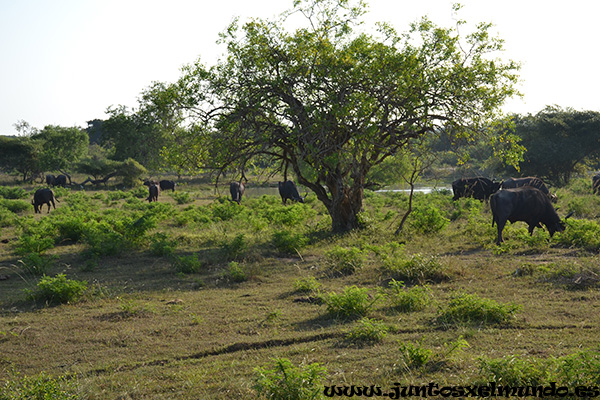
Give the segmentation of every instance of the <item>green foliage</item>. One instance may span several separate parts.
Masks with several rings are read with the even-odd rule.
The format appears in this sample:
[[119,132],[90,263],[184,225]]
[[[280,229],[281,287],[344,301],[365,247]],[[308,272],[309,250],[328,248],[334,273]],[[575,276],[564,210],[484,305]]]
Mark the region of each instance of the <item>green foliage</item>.
[[172,264],[176,272],[185,274],[189,274],[198,272],[202,269],[203,263],[199,258],[197,254],[189,254],[191,255],[177,256],[172,257]]
[[489,378],[496,382],[512,386],[536,386],[546,384],[548,376],[547,366],[546,362],[532,358],[533,359],[525,359],[515,355],[502,359],[491,359],[483,357],[479,361],[480,374],[483,380]]
[[474,294],[459,293],[453,295],[450,301],[445,308],[441,309],[437,318],[437,323],[454,325],[457,324],[484,324],[482,325],[507,323],[514,318],[516,312],[521,309],[521,306],[511,303],[505,304],[499,303],[491,299],[482,298]]
[[189,192],[171,192],[170,195],[176,202],[178,204],[187,204],[193,202],[194,200]]
[[75,400],[80,399],[76,385],[72,378],[60,376],[53,378],[43,372],[36,376],[26,376],[22,378],[17,378],[5,381],[0,387],[0,400]]
[[271,369],[259,367],[255,369],[256,378],[254,387],[260,399],[285,400],[314,400],[323,399],[323,385],[325,376],[327,372],[326,368],[316,363],[295,367],[289,359],[280,358],[273,360],[273,365]]
[[355,247],[348,247],[336,246],[325,253],[325,262],[330,272],[336,274],[349,275],[354,273],[362,267],[366,260],[366,253]]
[[372,297],[369,292],[369,288],[359,288],[353,285],[349,287],[345,287],[342,293],[329,293],[323,297],[324,303],[326,304],[328,313],[336,318],[351,319],[365,316],[371,309],[373,305],[378,299],[377,297]]
[[29,299],[36,301],[40,301],[52,304],[58,304],[74,302],[80,299],[87,289],[87,282],[67,279],[65,274],[59,274],[54,277],[44,276],[39,281],[35,290],[26,290]]
[[421,206],[414,209],[411,214],[409,220],[412,228],[419,233],[424,234],[432,234],[437,233],[447,226],[450,221],[442,215],[439,209],[433,206]]
[[244,282],[248,280],[247,274],[245,270],[244,265],[234,261],[230,261],[228,265],[224,276],[232,281],[237,283]]
[[228,260],[235,260],[243,258],[247,254],[248,248],[248,244],[244,234],[239,234],[234,237],[231,241],[226,241],[223,243],[221,248],[223,253]]
[[312,276],[304,278],[301,278],[294,281],[294,291],[301,293],[318,293],[322,285],[315,277]]
[[433,351],[423,346],[421,342],[414,343],[410,342],[400,343],[399,348],[401,360],[400,364],[402,369],[407,371],[412,370],[417,370],[422,368],[429,363],[433,355]]
[[29,196],[29,193],[23,189],[19,187],[12,187],[0,186],[0,197],[4,198],[5,199],[21,199]]
[[280,231],[275,231],[272,236],[272,242],[279,252],[287,254],[294,254],[298,253],[300,249],[304,248],[308,243],[308,238],[304,235],[300,233],[295,234],[287,230]]
[[189,206],[179,213],[175,215],[173,219],[174,223],[178,226],[183,226],[187,225],[191,223],[196,223],[202,225],[208,224],[212,222],[213,213],[210,208],[203,206]]
[[16,220],[16,216],[14,213],[3,207],[0,207],[0,227],[6,227],[14,225]]
[[31,137],[33,140],[42,142],[40,157],[40,162],[43,170],[50,171],[69,168],[74,163],[87,154],[89,140],[87,132],[76,127],[68,128],[50,125],[45,127],[38,133]]
[[150,237],[150,250],[153,255],[158,256],[172,256],[177,245],[177,240],[169,240],[167,234],[160,232],[155,234]]
[[16,199],[18,200],[4,199],[0,198],[0,209],[4,208],[14,213],[17,213],[29,210],[33,208],[31,203],[26,201]]
[[369,344],[380,343],[387,336],[388,328],[384,323],[373,319],[363,318],[358,321],[358,324],[346,333],[344,339],[345,342],[356,344]]
[[390,275],[391,278],[406,282],[415,282],[420,284],[424,284],[429,281],[438,282],[449,279],[446,266],[438,256],[426,256],[419,254],[411,255],[408,259],[393,257],[384,257],[381,269],[383,273]]
[[[566,185],[575,173],[579,171],[586,161],[589,161],[598,156],[597,133],[600,129],[600,112],[590,111],[577,111],[573,109],[563,109],[557,106],[548,106],[537,114],[524,116],[513,116],[515,127],[515,132],[522,140],[522,144],[527,149],[526,158],[520,165],[520,173],[524,176],[538,176],[558,186]],[[514,170],[509,171],[510,175],[514,175]]]
[[127,158],[118,168],[118,175],[122,177],[124,185],[130,187],[134,187],[139,185],[141,181],[141,177],[148,174],[147,169],[137,161],[131,158]]
[[54,261],[56,260],[56,256],[45,256],[38,253],[29,253],[21,259],[17,261],[17,267],[24,273],[32,275],[38,276],[46,274],[49,269],[54,265]]
[[568,219],[566,223],[566,228],[564,232],[556,234],[553,239],[556,243],[568,247],[577,247],[592,251],[600,251],[600,226],[596,221],[581,219]]
[[16,246],[15,251],[18,254],[23,255],[32,254],[30,253],[41,254],[45,252],[45,251],[54,247],[54,239],[51,237],[43,237],[39,234],[33,233],[35,234],[25,234],[20,236]]
[[431,290],[426,286],[415,286],[411,288],[406,288],[403,282],[392,279],[389,285],[388,301],[390,302],[392,308],[399,311],[406,312],[411,312],[423,310],[430,302]]

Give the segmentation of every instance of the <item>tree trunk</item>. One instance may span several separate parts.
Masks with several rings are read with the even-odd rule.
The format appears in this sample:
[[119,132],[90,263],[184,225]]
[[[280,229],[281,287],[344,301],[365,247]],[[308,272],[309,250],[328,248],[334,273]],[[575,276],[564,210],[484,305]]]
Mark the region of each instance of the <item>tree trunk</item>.
[[342,233],[351,231],[360,227],[358,216],[359,212],[362,211],[363,191],[362,185],[358,182],[354,182],[353,187],[348,187],[344,185],[341,176],[333,181],[328,182],[328,186],[331,196],[331,202],[327,208],[332,219],[332,231],[335,233]]

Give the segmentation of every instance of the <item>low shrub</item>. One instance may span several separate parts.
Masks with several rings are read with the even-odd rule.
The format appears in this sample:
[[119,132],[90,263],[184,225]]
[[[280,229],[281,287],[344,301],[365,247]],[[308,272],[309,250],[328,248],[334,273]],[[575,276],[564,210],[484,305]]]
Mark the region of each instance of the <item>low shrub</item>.
[[[0,207],[8,210],[14,213],[18,213],[32,209],[34,208],[31,203],[23,200],[9,199],[0,199]],[[48,210],[44,207],[44,212]]]
[[224,275],[226,278],[238,283],[243,282],[248,280],[248,278],[245,270],[244,265],[234,261],[230,261]]
[[423,234],[433,234],[443,230],[450,221],[442,215],[439,209],[433,206],[428,205],[426,206],[419,206],[414,209],[409,217],[409,225],[417,232]]
[[318,293],[322,285],[315,277],[311,276],[310,277],[302,278],[295,280],[294,284],[294,288],[295,292],[304,293]]
[[412,282],[420,284],[424,284],[429,281],[436,282],[440,282],[449,279],[449,275],[446,266],[438,256],[426,256],[419,254],[415,254],[407,259],[403,258],[387,257],[383,259],[383,264],[381,268],[382,272],[394,279],[406,282]]
[[189,192],[171,192],[170,195],[175,201],[178,205],[187,204],[193,202],[194,200]]
[[407,289],[403,282],[392,279],[389,285],[389,292],[387,293],[388,301],[393,309],[404,312],[411,312],[423,310],[430,302],[430,289],[426,286],[415,286]]
[[421,342],[414,343],[410,342],[399,343],[400,361],[399,365],[401,369],[406,371],[422,369],[432,359],[433,351],[423,346]]
[[330,293],[323,298],[325,304],[326,304],[328,313],[336,318],[351,319],[365,316],[371,309],[373,305],[379,298],[371,296],[368,288],[359,288],[353,285],[349,287],[345,287],[342,293]]
[[61,376],[55,378],[49,376],[43,372],[36,376],[26,376],[22,378],[18,378],[5,381],[0,387],[0,400],[20,400],[24,399],[49,400],[75,400],[80,399],[79,391],[73,379]]
[[23,189],[19,187],[12,187],[0,186],[0,197],[4,198],[5,199],[21,199],[25,198],[29,196],[29,193]]
[[21,259],[17,261],[17,266],[23,273],[32,275],[39,276],[46,274],[51,267],[53,266],[57,256],[45,256],[38,253],[29,253]]
[[491,299],[482,298],[475,294],[460,293],[453,296],[445,309],[442,309],[437,318],[437,323],[448,324],[496,324],[505,323],[514,318],[515,314],[522,307],[513,303],[503,304]]
[[261,398],[276,400],[316,400],[324,398],[323,391],[324,379],[327,372],[326,368],[321,366],[317,363],[302,365],[298,367],[294,366],[289,359],[281,358],[273,360],[273,366],[269,368],[255,368],[256,377],[254,387],[260,399]]
[[150,237],[150,250],[152,255],[159,256],[168,256],[172,255],[177,245],[177,240],[169,240],[168,236],[165,233],[159,232]]
[[561,233],[556,234],[553,239],[558,244],[568,247],[577,247],[592,251],[600,251],[600,225],[596,221],[581,219],[568,219],[566,223],[566,229]]
[[358,345],[363,344],[373,344],[382,342],[387,335],[388,327],[383,322],[367,318],[361,318],[355,327],[346,332],[344,339],[345,343],[350,343]]
[[54,248],[54,237],[43,237],[38,234],[25,234],[20,236],[16,246],[15,252],[20,255],[39,254],[43,254],[47,250]]
[[300,249],[304,248],[308,243],[308,239],[305,235],[301,234],[295,234],[286,230],[274,232],[272,236],[272,242],[279,252],[287,254],[294,254],[298,253]]
[[362,267],[366,260],[366,253],[355,247],[346,247],[336,246],[325,253],[325,263],[329,271],[335,274],[348,275],[352,274]]
[[174,256],[172,259],[172,264],[176,272],[186,274],[196,273],[202,269],[202,263],[196,254],[190,254],[192,255],[178,256]]
[[236,236],[231,240],[223,242],[221,249],[227,260],[233,261],[242,259],[246,256],[248,249],[248,245],[245,238],[245,234],[240,234]]
[[40,301],[52,304],[59,304],[77,301],[81,298],[87,289],[87,282],[67,279],[64,274],[59,274],[54,277],[44,276],[39,281],[35,290],[26,290],[28,298],[35,301]]

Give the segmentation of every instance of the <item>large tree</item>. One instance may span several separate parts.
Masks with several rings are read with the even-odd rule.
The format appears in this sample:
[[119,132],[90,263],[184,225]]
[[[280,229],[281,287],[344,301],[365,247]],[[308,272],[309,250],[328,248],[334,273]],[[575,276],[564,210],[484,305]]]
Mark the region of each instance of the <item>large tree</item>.
[[513,116],[515,132],[522,140],[522,145],[527,149],[523,161],[520,165],[520,173],[509,166],[505,169],[507,173],[525,176],[531,175],[540,177],[558,186],[566,185],[575,173],[588,162],[595,163],[600,154],[600,112],[590,111],[577,111],[569,108],[565,109],[555,106],[548,106],[537,114],[524,116],[518,115]]
[[[472,136],[482,132],[478,128],[497,116],[498,107],[516,91],[518,65],[511,61],[504,62],[491,56],[502,48],[502,41],[489,35],[490,24],[479,24],[472,33],[462,37],[457,26],[465,27],[461,20],[455,28],[440,28],[426,18],[413,24],[408,33],[400,35],[388,25],[380,24],[377,33],[354,32],[366,8],[362,2],[354,6],[347,0],[295,0],[293,8],[278,21],[253,20],[240,27],[234,22],[220,37],[227,46],[227,57],[209,69],[199,62],[186,68],[184,75],[176,85],[180,90],[179,105],[188,109],[195,118],[197,141],[204,142],[211,151],[210,165],[221,168],[244,164],[257,155],[268,155],[283,168],[291,167],[299,183],[313,191],[330,213],[333,231],[342,232],[358,227],[364,189],[370,186],[367,175],[371,168],[400,151],[412,139],[450,127],[461,135]],[[286,32],[287,18],[298,15],[306,17],[307,26]]]

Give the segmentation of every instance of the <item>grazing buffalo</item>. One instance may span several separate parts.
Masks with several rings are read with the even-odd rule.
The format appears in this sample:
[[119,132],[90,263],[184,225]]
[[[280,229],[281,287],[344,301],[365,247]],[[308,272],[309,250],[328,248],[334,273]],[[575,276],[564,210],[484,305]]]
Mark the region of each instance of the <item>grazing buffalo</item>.
[[33,201],[32,199],[32,204],[34,208],[34,213],[41,213],[43,204],[48,204],[48,213],[50,212],[51,204],[56,210],[55,201],[59,201],[56,199],[52,190],[48,188],[43,188],[37,190],[34,194]]
[[300,196],[296,185],[293,181],[287,180],[284,182],[278,182],[279,193],[282,199],[283,204],[287,204],[286,203],[288,199],[302,203],[304,203],[304,198]]
[[174,193],[176,184],[174,181],[166,180],[161,180],[159,183],[160,189],[164,191],[164,190],[168,190],[171,189]]
[[500,187],[500,183],[491,180],[487,178],[479,177],[473,178],[462,178],[457,180],[452,183],[452,187],[454,195],[452,200],[457,200],[461,197],[472,197],[479,200],[486,200],[494,193],[498,191]]
[[54,184],[54,186],[59,186],[66,187],[67,183],[67,176],[62,174],[57,176],[56,176]]
[[230,185],[230,192],[232,199],[232,201],[237,202],[239,205],[241,202],[241,200],[245,190],[245,186],[243,182],[241,180],[238,182],[231,182]]
[[47,175],[46,176],[46,184],[49,186],[55,186],[55,182],[56,178],[54,175],[50,174],[49,174]]
[[146,200],[150,202],[150,203],[153,201],[158,201],[159,192],[160,192],[159,186],[155,185],[150,185],[149,188],[149,196]]
[[501,189],[511,189],[519,187],[528,186],[534,187],[543,192],[552,202],[556,203],[557,199],[556,195],[552,194],[549,190],[545,184],[542,179],[535,177],[526,177],[524,178],[510,178],[503,181],[501,185]]
[[592,181],[592,189],[594,194],[599,194],[600,192],[600,174],[596,174],[598,175],[593,176]]
[[496,222],[498,235],[497,240],[497,245],[503,241],[502,232],[507,221],[513,223],[517,221],[525,221],[529,226],[529,233],[532,234],[535,227],[541,227],[541,223],[545,225],[551,236],[556,232],[562,232],[565,226],[558,216],[547,195],[535,187],[525,186],[511,189],[507,189],[499,191],[490,197],[490,205],[493,217],[492,227]]

